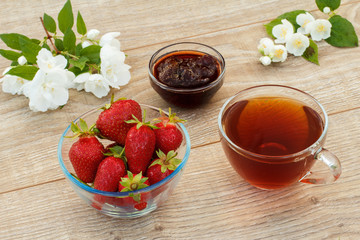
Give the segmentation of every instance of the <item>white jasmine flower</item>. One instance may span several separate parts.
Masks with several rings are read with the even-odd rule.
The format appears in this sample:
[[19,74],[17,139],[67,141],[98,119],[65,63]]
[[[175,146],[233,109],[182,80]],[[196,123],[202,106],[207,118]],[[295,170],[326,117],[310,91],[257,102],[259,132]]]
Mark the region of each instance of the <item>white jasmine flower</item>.
[[91,74],[88,72],[79,75],[75,78],[74,82],[79,83],[77,84],[82,84],[86,92],[90,92],[94,94],[96,97],[101,98],[105,96],[109,93],[110,89],[109,85],[109,81],[106,79],[100,74]]
[[124,63],[125,59],[125,54],[115,47],[111,46],[107,44],[102,47],[100,51],[101,67],[101,73],[109,82],[111,87],[118,88],[127,84],[130,80],[130,71],[129,73],[130,66]]
[[83,43],[82,41],[82,48],[85,48],[91,45],[92,44],[88,41],[84,41]]
[[53,56],[51,52],[48,50],[44,48],[42,48],[39,52],[37,56],[37,63],[39,67],[39,69],[46,73],[54,72],[58,75],[62,75],[62,79],[66,79],[64,83],[67,88],[74,88],[75,84],[73,82],[74,77],[75,79],[75,75],[71,72],[66,69],[65,69],[67,65],[67,61],[65,57],[62,55]]
[[300,33],[294,33],[286,42],[286,48],[288,52],[296,56],[302,56],[304,52],[309,46],[310,43],[309,38],[304,35]]
[[75,85],[75,88],[79,91],[83,90],[84,89],[84,85],[87,80],[88,82],[89,76],[90,78],[90,73],[88,72],[80,74],[78,76],[77,75],[73,81]]
[[24,56],[20,56],[17,60],[17,61],[19,65],[23,65],[26,64],[27,60]]
[[286,46],[280,45],[275,45],[272,50],[270,54],[270,56],[273,62],[284,62],[287,58],[287,51],[285,47]]
[[50,109],[51,110],[57,109],[58,107],[66,104],[69,96],[68,89],[66,85],[68,80],[66,74],[59,74],[59,71],[46,72],[41,69],[35,74],[33,80],[26,84],[23,89],[24,95],[29,98],[29,106],[31,110],[36,111],[40,111],[44,112]]
[[73,72],[69,71],[66,68],[63,73],[60,74],[65,74],[65,76],[67,80],[67,82],[65,84],[66,87],[69,88],[74,88],[76,89],[77,87],[75,83],[74,84],[75,74]]
[[307,11],[304,15],[304,13],[297,15],[296,19],[296,23],[301,26],[297,30],[297,32],[300,33],[304,34],[308,34],[310,33],[305,30],[307,30],[306,27],[308,23],[315,21],[315,18],[309,13]]
[[271,63],[271,58],[268,56],[261,56],[263,57],[259,57],[261,58],[259,59],[261,63],[265,66],[272,64]]
[[61,55],[58,55],[54,57],[50,51],[44,48],[42,48],[39,52],[37,56],[37,63],[40,69],[45,72],[47,73],[54,70],[64,70],[67,65],[67,61],[65,57]]
[[96,29],[92,29],[90,30],[86,33],[86,37],[91,40],[95,40],[95,39],[100,33],[100,31]]
[[102,47],[106,45],[109,45],[118,49],[119,51],[120,49],[120,41],[114,38],[120,36],[120,32],[110,32],[105,34],[101,37],[99,44]]
[[322,39],[326,39],[330,36],[332,24],[327,20],[323,19],[318,19],[316,20],[308,24],[307,23],[306,29],[310,34],[312,39],[315,41],[321,41]]
[[0,82],[2,82],[2,88],[3,92],[7,93],[11,93],[13,95],[17,94],[20,95],[22,94],[24,85],[29,82],[29,81],[17,76],[11,75],[5,75],[4,77],[0,79]]
[[1,83],[2,81],[2,88],[3,92],[12,94],[13,95],[17,94],[20,95],[22,94],[24,85],[30,81],[27,80],[17,76],[5,74],[12,68],[9,67],[7,68],[6,68],[3,74],[4,75],[0,80]]
[[276,37],[275,42],[276,43],[285,43],[290,36],[294,33],[294,29],[292,24],[287,20],[285,19],[283,19],[281,20],[282,24],[279,24],[273,27],[272,32],[272,34]]
[[326,14],[330,13],[331,9],[328,7],[324,7],[323,12]]
[[273,47],[274,47],[274,43],[272,39],[268,38],[262,38],[262,40],[261,38],[258,46],[258,50],[264,55],[269,55],[270,52]]

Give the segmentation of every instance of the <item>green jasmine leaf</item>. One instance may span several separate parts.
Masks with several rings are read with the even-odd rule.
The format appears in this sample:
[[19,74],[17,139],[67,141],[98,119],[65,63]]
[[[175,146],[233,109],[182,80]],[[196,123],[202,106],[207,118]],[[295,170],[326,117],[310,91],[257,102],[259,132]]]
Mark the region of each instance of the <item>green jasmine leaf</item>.
[[29,38],[23,35],[15,33],[8,33],[6,34],[0,34],[0,39],[9,47],[13,49],[20,50],[21,50],[21,47],[19,41],[20,37],[22,39],[30,40]]
[[318,6],[319,10],[323,12],[323,10],[325,7],[329,7],[331,10],[332,11],[336,10],[340,5],[341,4],[341,0],[317,0],[315,1],[317,6]]
[[42,46],[42,48],[46,48],[47,50],[51,51],[51,50],[48,44],[44,43]]
[[1,55],[5,58],[12,61],[17,61],[17,59],[22,55],[19,53],[14,51],[8,50],[0,49],[0,55]]
[[78,11],[77,20],[77,32],[82,35],[85,35],[87,32],[86,26],[81,14],[80,15],[80,11]]
[[28,65],[24,65],[22,66],[16,66],[10,69],[6,74],[17,76],[28,80],[32,80],[33,79],[35,75],[38,70],[38,68],[34,66]]
[[21,38],[20,36],[19,41],[20,47],[23,54],[29,63],[35,64],[37,59],[36,58],[38,53],[41,49],[42,48],[38,45],[34,43],[29,39]]
[[273,36],[272,31],[273,27],[279,24],[281,24],[281,19],[277,18],[273,20],[269,23],[264,25],[269,36],[273,38],[275,38],[275,36]]
[[50,16],[45,13],[44,13],[43,17],[44,25],[48,32],[53,33],[57,32],[56,31],[56,23],[54,19]]
[[82,56],[80,58],[76,60],[72,59],[69,60],[69,63],[74,66],[78,68],[82,71],[86,65],[86,61],[87,62],[90,60],[86,57]]
[[281,20],[283,19],[287,19],[294,27],[294,32],[296,32],[297,28],[301,27],[296,23],[296,18],[298,14],[304,13],[307,11],[303,10],[296,10],[294,11],[288,12],[281,15],[267,24],[264,25],[266,29],[266,31],[270,37],[275,38],[272,33],[272,31],[273,27],[279,24],[282,24]]
[[75,50],[75,54],[76,56],[80,56],[80,52],[82,49],[82,44],[80,43],[79,42],[76,46]]
[[19,65],[17,61],[13,61],[10,65],[11,66],[18,66]]
[[89,67],[86,65],[82,71],[80,68],[79,68],[75,66],[72,67],[68,69],[70,71],[74,73],[75,75],[76,76],[77,76],[82,73],[88,72],[89,71]]
[[283,14],[277,17],[281,19],[286,19],[291,23],[293,24],[294,28],[294,32],[296,32],[297,28],[298,28],[301,26],[296,23],[296,19],[297,15],[301,14],[302,13],[306,13],[306,11],[304,10],[297,10],[289,12]]
[[65,34],[65,32],[68,30],[66,29],[72,28],[74,23],[74,19],[73,15],[72,8],[70,0],[66,0],[68,1],[66,2],[61,10],[58,15],[58,22],[60,31]]
[[96,64],[100,63],[100,53],[101,47],[98,45],[91,45],[87,47],[82,49],[80,52],[80,55],[88,58],[90,63],[94,63]]
[[329,38],[325,39],[326,42],[333,46],[338,47],[357,47],[358,45],[358,38],[351,22],[350,22],[346,19],[338,15],[335,15],[329,19],[330,23],[332,24],[331,33],[331,34]]
[[64,49],[63,41],[60,39],[55,39],[55,45],[56,47],[59,51],[63,51]]
[[320,65],[318,59],[318,47],[316,43],[311,39],[308,40],[310,40],[310,44],[308,48],[307,48],[302,56],[305,59],[309,61],[318,65]]
[[73,52],[75,51],[76,41],[76,36],[74,32],[73,32],[71,28],[68,28],[64,35],[63,44],[65,50],[67,50],[72,53]]
[[41,41],[37,39],[31,39],[32,42],[39,45],[41,44]]

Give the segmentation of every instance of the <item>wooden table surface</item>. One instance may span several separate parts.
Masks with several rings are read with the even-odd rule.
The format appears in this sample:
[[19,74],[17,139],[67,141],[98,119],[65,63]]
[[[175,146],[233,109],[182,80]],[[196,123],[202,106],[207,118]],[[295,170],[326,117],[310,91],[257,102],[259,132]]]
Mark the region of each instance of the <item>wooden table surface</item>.
[[[258,61],[257,42],[267,34],[263,25],[285,12],[300,9],[309,10],[316,18],[325,17],[317,8],[314,0],[260,0],[156,1],[118,1],[102,0],[96,1],[72,0],[74,14],[80,10],[88,28],[97,28],[103,33],[120,30],[121,49],[128,55],[126,63],[130,65],[132,78],[128,85],[112,92],[117,97],[125,97],[165,109],[170,106],[150,86],[147,74],[148,61],[156,50],[168,44],[183,41],[195,41],[210,45],[222,53],[226,61],[226,72],[225,83],[208,104],[196,109],[171,108],[182,118],[186,119],[192,144],[190,157],[182,179],[168,201],[155,211],[141,218],[129,220],[114,219],[100,214],[86,205],[71,188],[60,169],[57,157],[57,146],[60,136],[70,121],[82,113],[99,105],[109,102],[111,94],[101,99],[82,91],[71,90],[69,102],[63,109],[41,113],[29,111],[27,98],[0,92],[0,239],[337,239],[360,239],[360,90],[360,48],[341,49],[333,47],[322,41],[319,45],[319,66],[307,62],[303,59],[290,56],[286,62],[265,67]],[[313,186],[300,183],[282,190],[272,191],[259,190],[246,183],[230,166],[220,145],[217,127],[217,116],[220,108],[226,99],[243,89],[260,84],[282,84],[298,88],[311,94],[321,102],[329,114],[330,125],[325,146],[338,156],[342,162],[343,172],[338,181],[331,185]],[[42,38],[44,34],[39,18],[44,12],[56,18],[65,1],[51,0],[40,0],[26,1],[1,1],[0,14],[0,33],[16,32],[35,38]],[[352,22],[358,35],[360,34],[360,0],[344,0],[337,12]],[[1,72],[9,65],[9,61],[1,57],[0,64]],[[0,48],[7,48],[1,41]]]

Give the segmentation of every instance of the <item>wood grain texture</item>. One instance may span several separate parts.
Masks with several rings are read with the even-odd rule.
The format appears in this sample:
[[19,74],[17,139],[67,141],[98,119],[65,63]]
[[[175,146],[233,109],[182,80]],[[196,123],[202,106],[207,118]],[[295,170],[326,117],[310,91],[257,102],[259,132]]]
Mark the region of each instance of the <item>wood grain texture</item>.
[[[357,187],[360,183],[360,178],[352,173],[360,171],[356,157],[351,154],[353,147],[360,144],[359,139],[350,138],[343,128],[349,128],[359,120],[351,117],[360,114],[358,110],[335,115],[330,118],[333,124],[327,147],[336,153],[343,161],[344,172],[338,182],[332,185],[316,187],[298,184],[290,188],[278,191],[263,191],[249,186],[234,172],[226,160],[219,143],[193,149],[183,177],[175,191],[166,203],[156,211],[145,217],[133,220],[118,220],[103,216],[88,207],[75,194],[65,180],[61,180],[0,195],[0,204],[4,210],[1,220],[9,226],[0,233],[8,239],[20,238],[12,233],[20,232],[25,239],[40,237],[51,239],[85,238],[100,239],[116,237],[123,239],[137,239],[137,235],[146,238],[181,239],[189,237],[222,239],[228,236],[247,236],[243,239],[302,239],[338,239],[355,239],[360,233],[360,209],[356,206],[360,205],[360,195]],[[352,119],[346,125],[342,123],[343,119]],[[360,134],[358,128],[353,134]],[[48,224],[52,227],[44,226],[43,222]],[[24,198],[27,203],[24,207]]]
[[[0,239],[224,239],[355,239],[360,238],[360,181],[358,160],[360,141],[360,83],[360,48],[341,49],[332,47],[324,42],[319,43],[319,59],[321,66],[311,64],[300,58],[290,57],[285,63],[264,67],[258,61],[259,55],[256,48],[259,38],[267,36],[263,24],[285,12],[297,9],[311,10],[316,17],[322,17],[313,0],[267,1],[258,0],[228,1],[87,1],[73,0],[72,5],[75,13],[79,8],[89,28],[97,28],[103,33],[111,31],[120,31],[122,48],[128,56],[126,61],[131,67],[131,83],[118,91],[112,90],[116,97],[123,96],[165,109],[170,106],[157,95],[150,85],[147,75],[147,65],[152,53],[167,44],[180,41],[198,41],[214,47],[226,58],[226,79],[224,85],[208,104],[196,109],[171,108],[181,117],[188,120],[186,124],[192,143],[191,155],[183,177],[175,191],[167,202],[156,211],[142,218],[131,220],[120,220],[103,216],[85,205],[72,190],[58,166],[57,147],[60,136],[70,121],[86,111],[109,102],[111,94],[100,100],[90,94],[71,90],[69,102],[63,109],[44,113],[32,113],[28,107],[28,100],[23,96],[14,96],[0,92],[0,235]],[[242,89],[259,84],[283,84],[301,89],[311,94],[322,103],[330,116],[330,126],[325,147],[335,153],[342,161],[343,174],[335,184],[315,187],[301,184],[279,191],[262,191],[249,186],[232,169],[225,159],[219,140],[217,125],[217,116],[220,108],[226,99]],[[45,12],[55,18],[64,1],[47,0],[23,1],[2,1],[0,11],[0,33],[17,32],[36,38],[44,35],[38,18]],[[353,23],[356,31],[360,35],[360,1],[344,1],[337,12]],[[0,58],[0,71],[10,64],[7,60]],[[0,48],[7,48],[1,41]]]

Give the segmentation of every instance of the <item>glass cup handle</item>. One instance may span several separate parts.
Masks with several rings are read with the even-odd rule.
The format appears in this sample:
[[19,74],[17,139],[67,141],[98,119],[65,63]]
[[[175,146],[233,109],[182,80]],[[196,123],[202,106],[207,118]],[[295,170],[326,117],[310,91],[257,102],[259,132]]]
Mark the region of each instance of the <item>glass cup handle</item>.
[[326,172],[311,172],[311,171],[300,180],[300,182],[311,184],[325,184],[332,183],[338,179],[340,177],[342,169],[341,170],[341,165],[339,160],[334,154],[327,150],[323,148],[322,150],[318,152],[315,156],[316,162],[320,162],[329,168],[327,170]]

